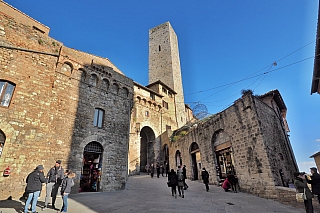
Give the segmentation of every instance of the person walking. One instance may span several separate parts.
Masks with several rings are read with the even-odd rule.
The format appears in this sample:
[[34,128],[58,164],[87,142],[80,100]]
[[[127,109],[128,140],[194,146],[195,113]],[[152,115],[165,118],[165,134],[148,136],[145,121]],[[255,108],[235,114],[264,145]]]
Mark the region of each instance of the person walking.
[[28,175],[26,181],[27,185],[26,188],[26,192],[28,195],[28,197],[26,201],[24,209],[24,213],[26,213],[28,212],[28,208],[30,204],[31,200],[33,200],[32,203],[32,209],[31,207],[32,213],[37,213],[36,211],[36,207],[39,195],[42,188],[42,183],[46,183],[48,179],[45,178],[43,172],[44,168],[43,165],[38,165],[35,170]]
[[157,178],[159,178],[160,174],[160,166],[158,162],[156,165]]
[[171,189],[172,196],[175,196],[176,199],[177,197],[176,187],[178,183],[177,179],[177,175],[175,171],[172,169],[171,168],[171,172],[168,173],[168,181],[170,185]]
[[61,194],[63,202],[63,207],[62,205],[61,211],[57,211],[60,212],[67,212],[68,204],[68,195],[69,195],[71,191],[71,187],[75,185],[74,184],[73,178],[75,177],[75,173],[74,173],[71,171],[66,170],[64,179],[62,180],[61,189]]
[[164,168],[163,164],[160,165],[160,169],[162,176],[163,178],[164,176]]
[[151,164],[150,169],[151,178],[153,178],[154,174],[154,166],[155,165]]
[[185,181],[187,179],[186,172],[186,165],[184,165],[182,171],[184,178],[183,183],[184,181],[184,190],[187,190],[188,186]]
[[304,173],[296,172],[294,172],[294,184],[296,189],[298,193],[303,193],[305,192],[307,200],[304,200],[305,210],[306,208],[306,213],[314,213],[313,204],[312,206],[312,201],[313,195],[308,186],[307,183],[306,177]]
[[178,184],[176,185],[178,185],[178,189],[179,195],[180,196],[183,198],[184,198],[184,176],[180,166],[178,166],[177,175]]
[[145,167],[145,169],[148,175],[149,175],[150,171],[150,165],[147,163]]
[[165,166],[166,168],[166,178],[168,176],[169,170],[169,163],[167,161],[165,165],[167,166]]
[[317,195],[317,198],[320,205],[320,176],[318,172],[317,173],[317,168],[313,167],[311,169],[310,167],[310,171],[312,175],[311,177],[310,175],[311,180],[306,179],[308,180],[307,181],[310,185],[311,183],[312,193],[315,195]]
[[204,167],[202,170],[202,174],[201,172],[203,182],[205,185],[207,193],[209,190],[209,184],[208,186],[209,180],[209,174]]
[[43,210],[47,209],[50,197],[52,196],[52,208],[56,210],[55,205],[56,198],[58,191],[59,187],[61,184],[62,180],[64,177],[64,171],[62,167],[61,166],[61,160],[58,160],[55,162],[55,166],[51,168],[47,174],[48,182],[46,186],[46,194],[44,207],[41,209]]

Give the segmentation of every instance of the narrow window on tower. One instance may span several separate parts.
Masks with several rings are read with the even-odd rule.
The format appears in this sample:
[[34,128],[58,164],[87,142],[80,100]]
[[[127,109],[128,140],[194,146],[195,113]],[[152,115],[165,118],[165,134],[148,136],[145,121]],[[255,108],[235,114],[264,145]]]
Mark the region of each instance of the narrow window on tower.
[[161,50],[161,46],[159,44],[159,53]]

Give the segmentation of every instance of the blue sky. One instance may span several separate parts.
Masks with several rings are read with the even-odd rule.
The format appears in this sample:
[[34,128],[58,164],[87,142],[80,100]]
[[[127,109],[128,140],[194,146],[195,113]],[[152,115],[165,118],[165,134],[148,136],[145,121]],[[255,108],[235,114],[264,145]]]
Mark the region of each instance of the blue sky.
[[287,107],[287,119],[290,130],[290,139],[300,170],[308,173],[310,167],[315,165],[313,159],[308,157],[320,150],[320,109],[320,98],[318,94],[310,95],[314,59],[318,6],[318,0],[285,0],[233,1],[229,0],[221,1],[205,0],[201,1],[191,0],[138,0],[134,1],[124,0],[109,1],[105,0],[86,1],[82,0],[70,0],[66,1],[58,0],[30,0],[26,1],[16,0],[4,0],[8,3],[50,28],[50,36],[72,48],[110,59],[126,76],[143,85],[148,85],[148,30],[169,20],[178,37],[185,98],[185,102],[192,107],[199,103],[206,105],[209,113],[213,114],[221,111],[232,104],[234,100],[240,98],[242,89],[253,89],[255,94],[263,94],[274,89],[279,90]]

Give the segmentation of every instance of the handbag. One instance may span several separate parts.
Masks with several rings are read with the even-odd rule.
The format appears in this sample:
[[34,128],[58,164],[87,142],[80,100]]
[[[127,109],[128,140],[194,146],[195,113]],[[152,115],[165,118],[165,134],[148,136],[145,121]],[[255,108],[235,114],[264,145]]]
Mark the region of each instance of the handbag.
[[167,184],[168,187],[171,187],[172,186],[170,181],[168,181]]
[[307,200],[306,193],[305,194],[305,189],[304,187],[304,192],[302,193],[298,193],[297,191],[296,196],[296,200],[299,202],[304,202],[302,201]]

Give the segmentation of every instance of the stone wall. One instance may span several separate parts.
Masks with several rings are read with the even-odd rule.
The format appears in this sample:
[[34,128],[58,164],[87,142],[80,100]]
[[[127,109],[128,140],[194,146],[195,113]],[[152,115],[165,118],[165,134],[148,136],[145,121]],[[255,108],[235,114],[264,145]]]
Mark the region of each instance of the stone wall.
[[[71,169],[77,173],[76,185],[73,189],[74,193],[78,191],[82,167],[84,147],[91,142],[100,143],[104,151],[102,155],[102,170],[100,191],[124,188],[127,176],[127,160],[130,118],[133,101],[133,81],[125,76],[107,59],[65,47],[59,42],[38,31],[25,23],[21,23],[8,14],[0,13],[0,73],[1,79],[15,84],[15,89],[9,107],[0,107],[0,129],[6,136],[3,152],[0,158],[0,170],[4,170],[9,165],[11,169],[11,175],[7,177],[0,176],[0,200],[12,196],[18,199],[23,193],[26,185],[25,180],[27,176],[37,165],[42,164],[45,168],[45,173],[52,167],[57,159],[62,160],[62,166],[66,169]],[[104,110],[103,127],[99,128],[93,125],[95,107]]]
[[[175,169],[176,155],[177,150],[181,152],[182,163],[188,167],[187,176],[192,179],[195,175],[192,168],[194,168],[190,153],[191,147],[194,142],[198,144],[201,158],[197,163],[206,168],[210,175],[210,184],[219,184],[220,180],[217,177],[216,165],[217,161],[215,152],[215,148],[222,144],[226,144],[228,139],[231,145],[230,150],[232,153],[234,168],[239,179],[240,186],[243,191],[269,198],[276,198],[275,186],[280,184],[279,177],[277,180],[276,171],[282,170],[286,179],[290,178],[294,164],[292,160],[293,153],[288,153],[289,149],[283,149],[285,137],[282,131],[281,123],[279,119],[270,120],[277,114],[250,93],[235,101],[233,105],[221,112],[203,120],[187,130],[187,134],[181,137],[176,141],[171,143],[169,148],[170,152],[170,167]],[[272,154],[272,150],[283,153],[283,160]],[[223,138],[227,140],[222,140],[219,134],[223,134]]]

